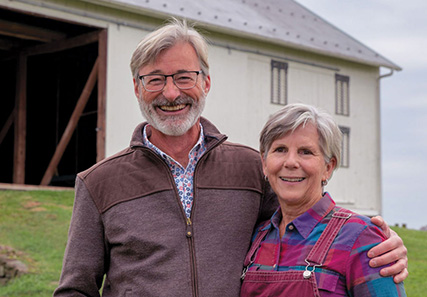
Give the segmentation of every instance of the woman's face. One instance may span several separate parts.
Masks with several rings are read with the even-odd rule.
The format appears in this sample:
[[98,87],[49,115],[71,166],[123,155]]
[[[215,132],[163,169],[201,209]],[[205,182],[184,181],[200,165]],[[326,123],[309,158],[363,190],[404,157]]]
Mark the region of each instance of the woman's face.
[[271,146],[267,154],[266,158],[263,158],[263,165],[264,173],[267,177],[280,202],[289,206],[306,204],[310,207],[316,203],[322,196],[322,187],[321,182],[330,178],[336,163],[335,157],[329,163],[325,163],[325,159],[319,145],[319,135],[316,127],[312,124],[308,124],[304,127],[300,125],[293,133],[289,132],[285,136],[274,141]]

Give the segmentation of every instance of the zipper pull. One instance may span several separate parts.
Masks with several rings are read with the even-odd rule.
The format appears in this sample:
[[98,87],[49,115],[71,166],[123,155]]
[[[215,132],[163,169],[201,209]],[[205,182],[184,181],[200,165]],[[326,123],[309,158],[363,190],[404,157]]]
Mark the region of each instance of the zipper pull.
[[191,228],[192,223],[190,218],[187,218],[186,222],[187,224],[187,230],[186,235],[188,238],[192,237],[192,226]]

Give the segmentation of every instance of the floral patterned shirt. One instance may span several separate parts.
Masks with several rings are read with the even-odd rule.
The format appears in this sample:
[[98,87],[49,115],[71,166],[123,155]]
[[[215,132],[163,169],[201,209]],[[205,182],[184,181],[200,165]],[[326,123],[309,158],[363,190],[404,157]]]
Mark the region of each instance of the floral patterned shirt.
[[145,126],[143,132],[143,144],[147,147],[151,149],[163,158],[168,165],[174,178],[177,189],[187,218],[191,217],[191,211],[193,203],[193,180],[195,168],[197,163],[206,150],[206,142],[204,138],[203,128],[201,124],[200,125],[201,129],[200,136],[196,144],[189,153],[189,161],[187,167],[185,168],[171,157],[162,151],[149,141],[146,132],[146,128],[148,125]]

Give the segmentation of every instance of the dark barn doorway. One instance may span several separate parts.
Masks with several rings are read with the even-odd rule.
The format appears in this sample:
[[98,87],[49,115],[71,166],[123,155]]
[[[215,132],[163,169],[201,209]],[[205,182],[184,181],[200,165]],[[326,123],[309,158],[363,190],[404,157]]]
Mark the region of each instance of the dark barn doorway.
[[0,104],[0,183],[6,183],[61,186],[73,186],[76,174],[104,158],[105,112],[105,75],[106,35],[104,30],[84,25],[66,22],[42,16],[15,11],[0,9],[0,82],[2,88]]

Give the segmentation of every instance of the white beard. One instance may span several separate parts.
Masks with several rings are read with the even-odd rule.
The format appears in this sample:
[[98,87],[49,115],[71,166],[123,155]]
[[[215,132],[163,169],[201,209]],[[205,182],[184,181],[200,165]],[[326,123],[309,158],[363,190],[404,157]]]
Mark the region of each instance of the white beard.
[[[138,101],[142,115],[146,118],[148,122],[152,127],[166,135],[173,136],[180,136],[184,134],[192,127],[196,124],[204,109],[205,105],[206,94],[202,94],[198,101],[188,96],[181,96],[173,102],[170,102],[161,95],[157,97],[148,105],[142,98],[142,94],[140,93],[140,99]],[[182,104],[186,104],[190,105],[188,113],[183,115],[169,116],[160,115],[157,111],[157,106],[170,106],[179,105]]]

